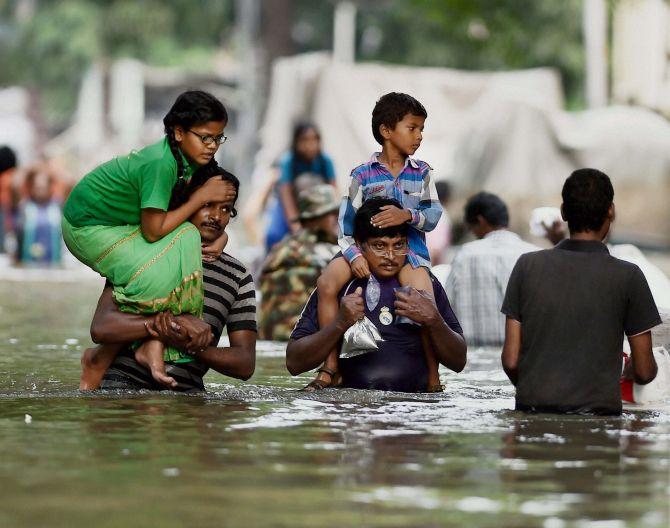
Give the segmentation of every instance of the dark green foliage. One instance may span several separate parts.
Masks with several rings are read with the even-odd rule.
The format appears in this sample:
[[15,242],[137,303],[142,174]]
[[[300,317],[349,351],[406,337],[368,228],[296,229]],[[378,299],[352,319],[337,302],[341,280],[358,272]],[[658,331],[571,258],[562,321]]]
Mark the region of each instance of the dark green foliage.
[[365,46],[359,46],[361,60],[379,60],[421,66],[439,66],[475,70],[500,70],[547,66],[556,67],[561,72],[569,102],[577,105],[581,99],[584,64],[582,36],[582,0],[392,0],[379,9],[361,13],[359,25],[364,42],[366,27],[375,26],[381,30],[382,39],[378,49],[366,50]]
[[75,0],[49,1],[36,1],[34,15],[23,20],[16,14],[18,2],[0,1],[0,84],[20,83],[40,93],[48,124],[56,130],[66,125],[74,108],[82,75],[93,61],[105,63],[110,59],[129,56],[138,58],[154,65],[178,65],[195,58],[210,54],[219,45],[232,24],[232,0],[99,0],[95,1]]
[[[583,97],[584,57],[582,34],[582,0],[358,0],[358,60],[371,60],[410,65],[447,67],[470,70],[502,70],[548,66],[557,68],[562,76],[569,106],[582,106]],[[299,51],[329,49],[332,44],[332,18],[333,2],[306,0],[296,0],[296,12],[300,13],[299,21],[302,25],[301,36],[306,37],[295,45]],[[324,16],[324,10],[329,11],[329,16]]]
[[[32,3],[19,0],[0,0],[0,85],[23,84],[39,93],[50,126],[57,129],[66,125],[73,110],[82,74],[93,61],[105,63],[114,58],[132,56],[154,65],[185,66],[195,70],[202,68],[215,49],[230,42],[234,20],[234,0],[36,0]],[[582,0],[359,0],[358,31],[358,59],[424,66],[437,66],[477,70],[499,70],[546,66],[555,67],[561,72],[570,107],[581,106],[584,59],[581,30]],[[318,0],[293,0],[292,45],[296,52],[331,48],[334,1]],[[34,5],[33,16],[18,8]]]

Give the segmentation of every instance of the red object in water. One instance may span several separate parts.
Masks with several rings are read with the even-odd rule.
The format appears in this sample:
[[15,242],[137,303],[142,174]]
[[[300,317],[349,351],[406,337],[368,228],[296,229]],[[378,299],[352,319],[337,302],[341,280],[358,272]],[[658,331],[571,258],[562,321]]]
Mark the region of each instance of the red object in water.
[[[620,378],[621,395],[622,401],[634,403],[633,382],[631,379],[626,379],[623,377]],[[629,369],[630,361],[630,357],[625,353],[623,354],[624,362],[624,367],[623,371],[625,372]]]
[[627,380],[622,378],[620,381],[621,391],[621,395],[622,401],[634,403],[633,386],[633,380]]

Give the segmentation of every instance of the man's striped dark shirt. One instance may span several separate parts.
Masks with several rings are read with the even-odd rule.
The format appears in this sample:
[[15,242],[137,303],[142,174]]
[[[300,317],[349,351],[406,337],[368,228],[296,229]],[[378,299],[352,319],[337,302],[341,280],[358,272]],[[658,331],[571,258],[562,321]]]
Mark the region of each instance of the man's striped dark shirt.
[[[228,334],[236,331],[245,330],[257,331],[255,289],[251,275],[243,264],[224,252],[219,259],[212,263],[203,263],[205,300],[203,320],[211,325],[216,342],[219,341],[225,325]],[[149,371],[135,361],[133,352],[127,349],[120,353],[106,373],[100,389],[140,389],[159,390],[163,388],[154,381]],[[204,391],[203,378],[209,367],[196,360],[190,363],[172,364],[166,365],[167,373],[179,383],[177,390],[184,391]]]

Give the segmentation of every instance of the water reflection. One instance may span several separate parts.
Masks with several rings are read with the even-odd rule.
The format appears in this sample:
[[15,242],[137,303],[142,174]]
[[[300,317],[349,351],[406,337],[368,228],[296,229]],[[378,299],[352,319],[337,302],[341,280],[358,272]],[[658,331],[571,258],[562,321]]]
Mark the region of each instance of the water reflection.
[[87,324],[99,288],[73,290],[53,285],[41,303],[32,303],[42,289],[14,292],[0,285],[3,304],[0,330],[0,474],[3,484],[0,506],[0,526],[120,526],[244,525],[249,526],[495,526],[586,526],[600,520],[634,526],[668,526],[670,412],[667,406],[654,411],[628,411],[620,419],[521,415],[513,411],[513,392],[498,365],[498,350],[473,350],[466,370],[460,375],[444,373],[447,391],[439,395],[392,394],[374,391],[328,390],[308,395],[297,390],[305,384],[305,378],[290,378],[284,369],[282,344],[261,343],[257,371],[248,384],[212,374],[206,378],[208,395],[110,393],[83,396],[75,390],[80,349],[88,343]]

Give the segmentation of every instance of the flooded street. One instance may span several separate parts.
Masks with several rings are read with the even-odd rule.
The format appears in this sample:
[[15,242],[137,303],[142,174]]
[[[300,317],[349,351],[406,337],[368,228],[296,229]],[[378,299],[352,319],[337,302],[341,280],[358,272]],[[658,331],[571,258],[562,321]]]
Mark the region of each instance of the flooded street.
[[464,374],[442,373],[447,392],[438,396],[330,389],[313,395],[296,391],[312,376],[293,378],[285,370],[282,344],[260,342],[256,373],[249,382],[239,382],[211,372],[206,379],[208,395],[192,396],[159,393],[86,395],[78,394],[79,356],[89,341],[88,325],[102,284],[95,282],[74,285],[7,282],[0,285],[0,482],[0,527],[153,526],[406,527],[667,527],[670,523],[670,405],[644,410],[627,408],[621,418],[531,416],[513,412],[513,391],[499,365],[497,350],[471,350]]

